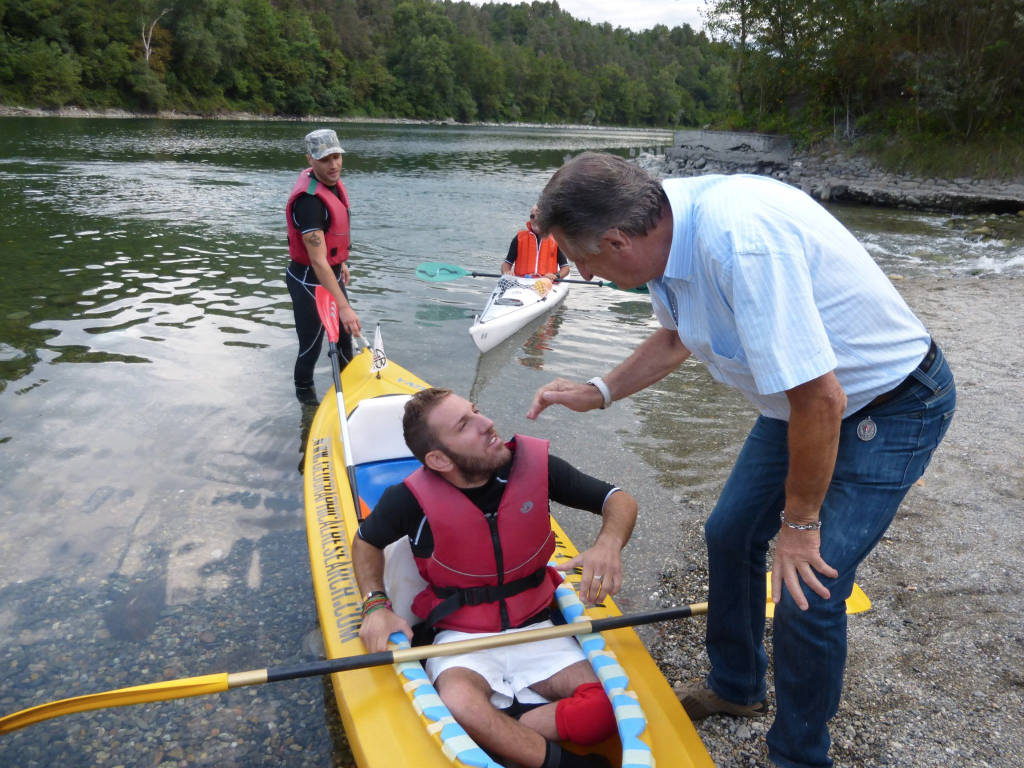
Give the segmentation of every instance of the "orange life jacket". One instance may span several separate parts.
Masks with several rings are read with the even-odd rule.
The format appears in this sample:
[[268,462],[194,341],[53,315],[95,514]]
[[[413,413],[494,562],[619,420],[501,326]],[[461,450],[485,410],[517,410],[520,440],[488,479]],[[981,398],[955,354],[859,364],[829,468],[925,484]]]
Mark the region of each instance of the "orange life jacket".
[[558,270],[557,256],[558,248],[556,241],[549,235],[538,243],[538,237],[529,227],[520,231],[517,236],[517,254],[513,273],[518,276],[557,274]]
[[350,244],[349,202],[346,190],[340,179],[336,185],[337,195],[327,186],[319,182],[313,174],[312,167],[302,172],[294,185],[286,205],[286,216],[288,236],[289,254],[292,260],[304,265],[310,265],[309,256],[302,238],[302,234],[295,225],[292,214],[292,208],[296,199],[303,194],[312,194],[319,198],[326,206],[329,214],[329,229],[324,233],[328,264],[334,266],[348,259]]
[[487,516],[459,490],[434,472],[420,467],[404,481],[421,506],[431,529],[435,547],[429,557],[415,559],[419,572],[429,585],[413,600],[412,611],[433,626],[468,632],[495,632],[519,625],[548,607],[562,576],[547,565],[555,548],[555,537],[551,528],[548,492],[548,441],[517,435],[508,445],[513,451],[513,465],[496,514]]

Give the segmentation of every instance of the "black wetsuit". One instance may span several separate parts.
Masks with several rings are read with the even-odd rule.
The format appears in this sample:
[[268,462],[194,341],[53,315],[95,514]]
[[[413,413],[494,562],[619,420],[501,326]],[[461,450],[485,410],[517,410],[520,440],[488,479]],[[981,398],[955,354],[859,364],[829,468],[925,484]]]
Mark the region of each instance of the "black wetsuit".
[[[322,348],[323,329],[315,303],[315,289],[319,282],[313,267],[290,260],[286,273],[286,282],[292,301],[296,332],[299,340],[299,350],[294,369],[294,382],[297,390],[310,390],[313,386],[313,373]],[[305,194],[298,197],[292,206],[292,219],[299,231],[304,234],[312,230],[328,230],[330,221],[329,212],[323,202],[314,195]],[[341,368],[352,356],[352,338],[341,326],[338,345]],[[341,265],[334,265],[332,269],[342,291],[347,299],[347,291],[340,278]]]

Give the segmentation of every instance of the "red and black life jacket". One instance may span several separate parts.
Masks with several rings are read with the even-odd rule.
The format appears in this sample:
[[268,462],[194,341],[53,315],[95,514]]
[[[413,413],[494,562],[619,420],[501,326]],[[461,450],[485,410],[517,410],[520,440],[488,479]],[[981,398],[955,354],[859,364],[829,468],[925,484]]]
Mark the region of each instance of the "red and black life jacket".
[[526,229],[520,231],[517,235],[517,254],[514,266],[514,274],[520,276],[554,274],[558,273],[557,253],[559,249],[554,238],[549,235],[538,243],[538,238],[528,225]]
[[547,565],[555,548],[555,537],[551,527],[548,492],[548,441],[517,435],[508,445],[514,451],[511,472],[496,514],[487,516],[458,489],[429,469],[419,468],[404,481],[422,507],[435,541],[432,555],[415,561],[428,586],[415,597],[411,610],[434,627],[470,632],[495,632],[520,625],[549,606],[556,588],[563,576]]
[[329,215],[329,229],[324,232],[328,264],[333,266],[344,262],[349,257],[350,239],[349,202],[346,189],[340,179],[335,187],[337,194],[330,188],[317,180],[311,167],[300,173],[287,201],[286,212],[289,252],[291,259],[303,265],[310,265],[308,253],[302,239],[302,234],[295,225],[292,214],[292,208],[295,201],[301,194],[312,194],[322,201],[326,207]]

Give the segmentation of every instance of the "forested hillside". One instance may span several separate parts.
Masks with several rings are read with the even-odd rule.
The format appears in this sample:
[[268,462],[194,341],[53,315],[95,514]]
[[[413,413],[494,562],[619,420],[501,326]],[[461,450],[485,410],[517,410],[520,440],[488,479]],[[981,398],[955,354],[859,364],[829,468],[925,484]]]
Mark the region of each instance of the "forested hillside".
[[117,107],[138,112],[169,110],[208,114],[234,110],[269,115],[319,115],[677,126],[716,126],[789,133],[803,140],[872,136],[917,153],[924,144],[947,155],[968,141],[977,157],[995,157],[995,165],[1024,166],[1024,0],[707,0],[707,32],[683,26],[638,32],[575,20],[554,2],[474,5],[450,0],[0,0],[0,102],[31,107]]
[[728,49],[686,26],[638,33],[574,20],[554,2],[476,7],[468,3],[421,0],[0,0],[0,99],[9,104],[56,107],[68,104],[146,111],[170,109],[207,113],[228,110],[287,115],[328,114],[492,121],[592,122],[639,125],[698,125],[727,108],[732,98]]
[[963,140],[991,133],[1017,133],[1024,131],[1024,0],[710,0],[710,33],[734,41],[733,74],[736,107],[748,123],[762,128],[778,127],[789,131],[833,129],[837,134],[852,135],[859,131],[917,133]]

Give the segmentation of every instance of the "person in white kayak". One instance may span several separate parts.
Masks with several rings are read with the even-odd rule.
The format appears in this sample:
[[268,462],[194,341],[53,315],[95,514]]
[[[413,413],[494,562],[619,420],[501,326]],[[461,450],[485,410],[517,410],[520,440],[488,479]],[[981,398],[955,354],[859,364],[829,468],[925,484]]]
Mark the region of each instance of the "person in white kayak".
[[[406,444],[423,466],[402,482],[388,488],[360,527],[352,549],[352,562],[364,601],[360,637],[369,652],[383,651],[390,633],[401,632],[412,638],[413,630],[403,615],[419,617],[439,632],[433,641],[441,643],[500,633],[549,627],[553,594],[563,577],[548,564],[556,545],[548,507],[551,500],[602,515],[602,526],[592,547],[559,566],[558,570],[581,568],[580,597],[594,603],[618,591],[622,583],[621,551],[631,535],[637,512],[636,500],[623,490],[587,475],[548,452],[547,441],[518,434],[506,444],[474,404],[446,389],[432,388],[415,393],[405,406],[403,428]],[[610,765],[600,754],[578,755],[560,748],[558,739],[590,746],[617,732],[611,703],[577,642],[567,637],[546,640],[426,660],[426,669],[445,705],[466,731],[484,750],[527,768],[606,768]],[[407,539],[420,577],[410,611],[397,589],[392,589],[395,606],[384,591],[385,547]]]
[[529,219],[524,229],[519,231],[510,243],[507,255],[501,266],[501,273],[506,275],[510,274],[526,277],[544,277],[553,281],[566,278],[570,272],[568,261],[552,237],[538,237],[533,230],[533,222],[537,213],[536,204],[531,210]]

